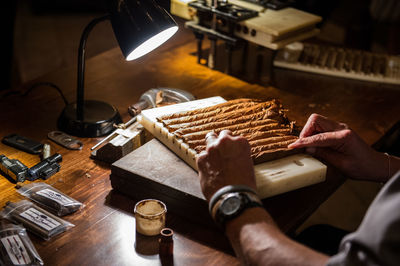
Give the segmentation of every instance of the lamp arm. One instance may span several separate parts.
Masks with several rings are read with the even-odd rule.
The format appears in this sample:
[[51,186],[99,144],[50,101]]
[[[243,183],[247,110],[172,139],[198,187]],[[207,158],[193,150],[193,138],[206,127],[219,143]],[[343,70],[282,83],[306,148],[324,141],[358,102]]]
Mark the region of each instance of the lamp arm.
[[109,15],[106,15],[101,17],[93,19],[85,28],[83,32],[81,37],[80,42],[78,53],[78,59],[77,82],[77,100],[76,102],[77,106],[76,110],[77,120],[83,121],[84,117],[84,82],[85,60],[85,54],[86,42],[89,34],[96,24],[105,20],[111,19]]

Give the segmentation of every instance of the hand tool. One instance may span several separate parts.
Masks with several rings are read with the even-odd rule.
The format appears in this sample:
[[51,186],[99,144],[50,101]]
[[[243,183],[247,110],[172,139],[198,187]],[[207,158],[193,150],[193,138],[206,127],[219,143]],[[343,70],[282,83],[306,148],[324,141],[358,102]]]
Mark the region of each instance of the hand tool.
[[43,144],[40,143],[36,141],[23,136],[21,136],[17,134],[11,134],[7,136],[6,136],[2,139],[2,143],[26,152],[33,154],[40,154],[43,147]]
[[133,117],[126,123],[124,124],[115,125],[116,130],[102,140],[91,148],[92,152],[91,157],[108,163],[112,163],[124,156],[133,150],[144,144],[145,140],[143,128],[136,120],[138,114],[144,109],[157,107],[172,104],[191,101],[195,99],[192,94],[183,90],[172,88],[154,88],[145,92],[140,98],[138,102],[128,107],[129,114]]

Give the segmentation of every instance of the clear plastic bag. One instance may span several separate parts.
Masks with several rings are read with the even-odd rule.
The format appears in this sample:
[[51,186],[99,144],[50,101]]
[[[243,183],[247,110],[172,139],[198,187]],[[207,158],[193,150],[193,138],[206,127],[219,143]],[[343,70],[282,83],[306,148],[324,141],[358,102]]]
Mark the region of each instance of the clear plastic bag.
[[10,223],[3,219],[0,219],[0,265],[5,265],[9,266],[20,265],[38,266],[44,264],[43,261],[35,248],[28,235],[25,228],[20,225]]
[[29,198],[40,206],[59,216],[64,216],[75,212],[85,206],[82,203],[66,195],[50,185],[45,183],[39,182],[37,183],[32,183],[18,188],[17,191],[22,195]]
[[54,236],[64,232],[71,227],[75,226],[74,225],[60,218],[41,208],[35,204],[29,201],[25,200],[20,201],[15,203],[11,202],[7,202],[1,214],[2,217],[17,223],[21,223],[31,232],[37,235],[45,240],[48,240]]

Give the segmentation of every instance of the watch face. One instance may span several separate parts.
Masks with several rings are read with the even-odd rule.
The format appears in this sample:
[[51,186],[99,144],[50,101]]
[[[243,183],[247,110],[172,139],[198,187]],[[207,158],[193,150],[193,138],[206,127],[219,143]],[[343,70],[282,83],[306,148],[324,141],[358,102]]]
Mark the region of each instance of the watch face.
[[221,208],[221,210],[225,215],[229,215],[233,214],[240,208],[241,202],[240,198],[236,196],[232,196],[234,197],[230,197],[223,201],[223,202],[220,208]]

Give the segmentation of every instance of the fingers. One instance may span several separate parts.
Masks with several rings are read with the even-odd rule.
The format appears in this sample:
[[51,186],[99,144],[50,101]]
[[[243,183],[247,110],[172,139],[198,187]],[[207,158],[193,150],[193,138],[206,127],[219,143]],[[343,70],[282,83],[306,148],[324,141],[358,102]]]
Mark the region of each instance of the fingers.
[[207,143],[206,151],[210,157],[214,157],[214,159],[217,155],[221,157],[219,158],[225,159],[238,156],[241,152],[245,154],[250,153],[250,149],[246,139],[240,136],[232,136],[232,132],[228,130],[224,130],[220,132],[219,136],[214,132],[207,133],[206,138],[206,145]]
[[305,126],[303,128],[299,136],[301,138],[307,137],[312,135],[325,132],[334,131],[340,130],[348,128],[346,124],[333,121],[329,119],[328,118],[318,114],[312,114],[307,121]]
[[[220,132],[219,136],[213,131],[207,133],[205,139],[207,147],[207,151],[210,151],[210,149],[214,148],[217,146],[221,146],[221,145],[221,144],[225,144],[227,141],[232,140],[232,135],[231,131],[227,130],[224,130]],[[222,145],[223,146],[225,146],[226,145]]]
[[352,134],[351,130],[346,129],[346,130],[335,131],[331,132],[321,133],[307,137],[300,138],[295,142],[289,145],[288,144],[288,148],[293,148],[316,147],[330,147],[336,149],[337,149],[343,145],[348,137]]
[[326,117],[323,117],[317,114],[312,114],[308,119],[299,136],[300,138],[307,137],[315,133],[315,132],[319,132],[317,130],[317,121],[320,120],[324,119]]
[[208,132],[206,135],[205,140],[207,145],[213,143],[215,140],[225,138],[229,136],[232,136],[232,132],[229,130],[222,130],[219,134],[219,135],[213,131]]
[[219,188],[229,184],[246,184],[252,187],[256,187],[254,175],[253,163],[250,156],[250,147],[246,139],[240,136],[232,136],[230,131],[224,130],[219,133],[219,135],[214,132],[209,132],[206,136],[205,140],[207,145],[206,150],[200,153],[197,157],[196,163],[199,171],[200,183],[204,195],[208,200],[214,192]]
[[219,148],[222,137],[217,135],[214,131],[210,131],[212,132],[207,133],[205,139],[207,147],[206,148],[205,155],[207,159],[206,160],[206,164],[204,169],[208,169],[206,170],[209,171],[214,168],[221,163],[222,158],[221,157],[221,153],[220,148]]
[[222,164],[222,159],[217,150],[213,149],[212,151],[208,152],[203,152],[198,156],[196,161],[198,168],[199,172],[201,172],[211,178],[216,178],[221,174],[220,167]]
[[247,140],[242,136],[232,136],[232,132],[229,130],[225,130],[221,131],[218,138],[218,142],[213,143],[217,146],[220,153],[222,157],[226,158],[231,157],[235,157],[243,153],[244,154],[250,154],[250,146]]
[[203,170],[206,169],[206,162],[207,152],[203,151],[197,156],[196,161],[196,163],[199,170]]
[[211,131],[207,133],[205,139],[206,145],[208,146],[217,140],[218,136],[214,131]]
[[220,139],[221,138],[229,136],[232,136],[232,132],[229,130],[222,130],[219,135]]

